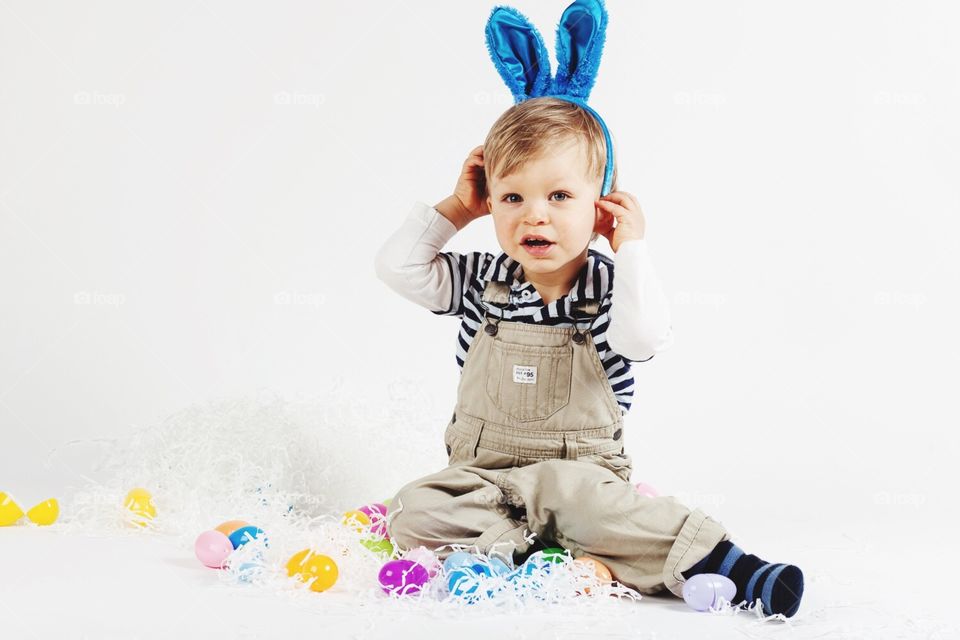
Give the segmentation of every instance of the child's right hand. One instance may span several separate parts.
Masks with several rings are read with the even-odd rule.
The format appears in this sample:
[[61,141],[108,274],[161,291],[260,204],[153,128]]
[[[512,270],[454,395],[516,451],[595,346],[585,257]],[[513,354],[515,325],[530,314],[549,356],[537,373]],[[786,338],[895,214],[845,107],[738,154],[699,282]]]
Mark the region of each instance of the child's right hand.
[[483,155],[483,146],[481,145],[472,150],[462,165],[462,170],[455,187],[454,193],[436,206],[439,211],[460,229],[473,220],[489,214],[486,202],[487,194]]

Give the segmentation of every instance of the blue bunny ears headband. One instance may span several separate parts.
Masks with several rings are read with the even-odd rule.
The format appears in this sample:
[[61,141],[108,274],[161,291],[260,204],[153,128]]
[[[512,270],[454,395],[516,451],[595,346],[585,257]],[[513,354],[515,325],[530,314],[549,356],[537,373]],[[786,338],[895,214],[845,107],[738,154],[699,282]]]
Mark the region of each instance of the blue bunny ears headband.
[[486,44],[495,66],[513,95],[515,104],[534,97],[550,96],[578,104],[595,118],[603,131],[606,143],[606,161],[600,195],[607,195],[611,188],[613,168],[613,144],[604,120],[586,102],[595,81],[606,33],[607,14],[602,0],[575,0],[563,13],[557,27],[556,48],[558,67],[556,77],[551,77],[550,60],[542,38],[531,22],[515,8],[500,5],[493,9],[486,25]]

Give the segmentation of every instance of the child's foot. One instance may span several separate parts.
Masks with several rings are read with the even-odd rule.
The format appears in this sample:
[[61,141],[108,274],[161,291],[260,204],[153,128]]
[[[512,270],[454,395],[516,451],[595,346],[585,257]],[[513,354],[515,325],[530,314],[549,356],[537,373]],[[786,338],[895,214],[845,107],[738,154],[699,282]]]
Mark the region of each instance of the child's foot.
[[768,563],[754,555],[744,554],[743,550],[727,539],[719,543],[710,554],[681,574],[687,579],[697,574],[704,573],[721,574],[731,579],[738,589],[732,604],[736,605],[744,601],[751,603],[760,597],[764,611],[767,615],[782,614],[787,617],[793,616],[798,610],[804,587],[802,571],[797,566],[778,563]]

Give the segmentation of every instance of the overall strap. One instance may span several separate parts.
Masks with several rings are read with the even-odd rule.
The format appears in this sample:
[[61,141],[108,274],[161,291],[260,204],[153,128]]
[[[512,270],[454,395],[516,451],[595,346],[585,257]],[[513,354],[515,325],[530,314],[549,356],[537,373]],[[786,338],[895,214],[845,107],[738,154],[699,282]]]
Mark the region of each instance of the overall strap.
[[[481,299],[481,304],[486,322],[484,328],[485,332],[493,337],[497,334],[499,322],[503,320],[505,308],[509,306],[510,296],[510,287],[507,283],[496,281],[483,281],[483,289]],[[571,302],[570,306],[574,320],[573,324],[574,333],[571,339],[579,345],[586,341],[579,327],[580,320],[589,320],[588,331],[592,330],[593,323],[597,319],[600,305],[599,301],[586,299]],[[497,309],[496,313],[491,313],[493,307]]]

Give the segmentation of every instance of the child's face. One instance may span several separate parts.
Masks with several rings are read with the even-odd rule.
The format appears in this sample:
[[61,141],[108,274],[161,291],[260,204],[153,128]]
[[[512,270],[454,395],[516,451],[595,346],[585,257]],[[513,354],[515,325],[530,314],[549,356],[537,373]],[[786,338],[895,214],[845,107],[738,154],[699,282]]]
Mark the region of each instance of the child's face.
[[[600,196],[600,178],[588,175],[585,142],[575,139],[550,149],[539,158],[532,159],[511,175],[490,180],[487,203],[492,215],[500,247],[512,258],[520,262],[527,279],[557,285],[572,284],[586,259],[589,242],[598,221],[598,212],[594,203]],[[528,246],[522,241],[527,234],[539,235],[554,243],[547,248]]]

